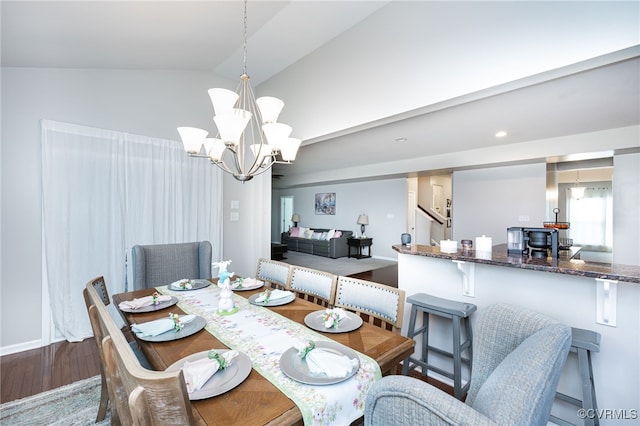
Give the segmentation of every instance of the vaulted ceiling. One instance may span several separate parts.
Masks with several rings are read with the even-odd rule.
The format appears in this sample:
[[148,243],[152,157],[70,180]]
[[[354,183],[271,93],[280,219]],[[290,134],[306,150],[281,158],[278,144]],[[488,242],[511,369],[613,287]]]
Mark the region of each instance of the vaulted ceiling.
[[[295,164],[275,168],[274,174],[302,175],[315,173],[320,177],[325,169],[355,169],[365,164],[403,162],[417,157],[449,155],[491,145],[496,147],[554,137],[636,125],[640,124],[640,26],[639,22],[629,41],[620,42],[619,50],[547,72],[534,72],[529,76],[412,108],[401,110],[360,123],[308,134]],[[240,75],[242,60],[242,1],[6,1],[2,0],[2,67],[204,70],[234,80]],[[252,81],[256,85],[274,79],[356,29],[371,31],[370,38],[374,39],[382,29],[365,23],[395,14],[404,1],[250,1],[248,19],[248,52]],[[442,24],[438,33],[443,39],[465,33],[462,20],[454,25]],[[492,135],[501,127],[509,128],[509,137],[497,141]],[[543,29],[546,18],[542,15],[530,17]],[[589,37],[588,27],[583,34],[568,34],[567,38]],[[457,2],[460,11],[468,10],[471,3]],[[484,2],[495,10],[500,10],[502,3]],[[407,64],[418,54],[408,49]],[[496,44],[509,44],[509,40],[495,39]],[[387,51],[376,51],[381,58],[391,53]],[[445,87],[456,81],[437,82]],[[468,51],[469,56],[478,57],[478,52]],[[639,14],[637,3],[631,14]],[[296,127],[303,127],[305,123],[290,123]],[[394,26],[394,31],[401,32],[407,30]],[[401,52],[403,45],[391,46]],[[599,40],[593,40],[597,52]],[[367,46],[372,51],[379,46]]]

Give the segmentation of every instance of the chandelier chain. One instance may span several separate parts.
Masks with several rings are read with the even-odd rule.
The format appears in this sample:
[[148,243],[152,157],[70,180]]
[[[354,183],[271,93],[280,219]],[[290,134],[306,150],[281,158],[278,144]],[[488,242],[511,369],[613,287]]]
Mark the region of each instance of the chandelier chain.
[[245,0],[244,3],[244,10],[243,31],[243,75],[247,75],[247,0]]

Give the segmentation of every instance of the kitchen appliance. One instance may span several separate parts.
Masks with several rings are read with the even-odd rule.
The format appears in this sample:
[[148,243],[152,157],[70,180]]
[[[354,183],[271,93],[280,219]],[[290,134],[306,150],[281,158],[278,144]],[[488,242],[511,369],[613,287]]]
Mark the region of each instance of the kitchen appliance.
[[559,246],[558,230],[549,228],[533,228],[511,227],[508,230],[507,251],[509,255],[525,256],[530,255],[537,258],[546,258],[550,254],[552,258],[558,258]]

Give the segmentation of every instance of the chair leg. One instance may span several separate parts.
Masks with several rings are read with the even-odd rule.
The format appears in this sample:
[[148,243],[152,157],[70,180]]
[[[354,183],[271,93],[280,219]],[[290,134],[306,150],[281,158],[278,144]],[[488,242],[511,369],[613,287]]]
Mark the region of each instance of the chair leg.
[[105,419],[109,400],[109,396],[108,391],[106,378],[103,370],[101,367],[101,391],[100,402],[96,419],[96,423],[100,422]]

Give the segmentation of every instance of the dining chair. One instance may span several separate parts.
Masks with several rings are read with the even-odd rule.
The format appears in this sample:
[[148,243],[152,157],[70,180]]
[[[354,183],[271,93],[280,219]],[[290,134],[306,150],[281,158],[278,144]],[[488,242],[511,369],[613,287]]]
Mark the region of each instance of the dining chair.
[[[178,370],[172,372],[148,370],[141,365],[122,333],[107,310],[105,305],[101,303],[95,303],[98,296],[94,289],[88,286],[89,299],[94,303],[89,307],[90,316],[92,323],[103,332],[102,349],[110,391],[112,410],[112,424],[133,425],[141,424],[184,425],[199,424],[201,420],[196,421],[192,411],[182,371]],[[132,414],[130,403],[137,396],[134,392],[139,387],[144,388],[145,403],[142,418],[138,410],[136,415]],[[135,406],[140,407],[141,401]]]
[[300,266],[292,266],[288,289],[295,292],[302,298],[325,307],[332,307],[334,303],[337,281],[337,276],[330,273]]
[[[113,399],[110,393],[110,387],[108,383],[108,377],[105,370],[105,361],[102,349],[102,340],[105,335],[105,331],[96,320],[92,320],[91,307],[95,304],[101,302],[104,306],[108,305],[109,299],[104,278],[100,276],[88,282],[85,289],[83,289],[83,295],[91,324],[100,360],[101,390],[100,401],[96,418],[96,423],[105,419],[110,399]],[[112,423],[114,418],[113,405],[111,412]],[[93,289],[93,298],[88,289],[89,288]],[[115,419],[117,425],[117,413]]]
[[256,277],[257,279],[265,281],[269,283],[271,287],[283,289],[288,288],[291,277],[291,272],[292,266],[286,263],[278,261],[262,258],[260,258],[258,262]]
[[421,380],[406,376],[386,376],[372,385],[365,400],[364,426],[385,426],[417,424],[458,425],[546,425],[549,417],[559,378],[571,344],[571,328],[555,320],[527,309],[505,304],[496,304],[482,310],[476,323],[473,338],[473,369],[471,373],[470,388],[465,403]]
[[399,333],[402,326],[405,298],[404,290],[373,282],[339,275],[338,279],[334,306],[343,308],[357,313],[368,323]]
[[166,285],[181,279],[211,279],[212,257],[212,247],[209,241],[151,245],[134,245],[131,250],[131,258],[133,282],[133,290]]
[[[96,418],[96,422],[102,421],[105,417],[110,397],[108,389],[108,379],[105,374],[104,361],[102,353],[102,339],[104,336],[103,328],[97,327],[93,322],[91,323],[94,337],[101,360],[100,364],[101,382],[101,393],[100,402]],[[99,276],[89,281],[83,291],[83,295],[88,314],[90,306],[101,302],[105,307],[110,304],[110,300],[108,290],[103,276]],[[141,364],[146,368],[150,368],[150,364],[142,352],[136,341],[128,341],[131,348]],[[89,288],[93,288],[93,292],[89,292]]]

